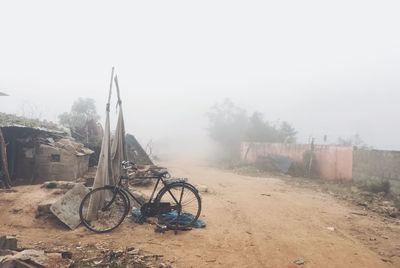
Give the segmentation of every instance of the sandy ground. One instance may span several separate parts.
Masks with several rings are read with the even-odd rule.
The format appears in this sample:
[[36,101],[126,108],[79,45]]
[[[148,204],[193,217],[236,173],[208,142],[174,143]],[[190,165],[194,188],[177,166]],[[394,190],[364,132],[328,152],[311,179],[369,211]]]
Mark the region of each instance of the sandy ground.
[[192,183],[207,185],[210,192],[202,194],[203,206],[202,217],[208,225],[205,229],[196,229],[188,232],[157,234],[151,225],[136,225],[129,218],[116,230],[108,234],[93,234],[81,227],[73,231],[69,231],[61,224],[34,218],[37,203],[45,198],[54,197],[53,190],[42,189],[38,186],[19,186],[16,193],[0,193],[0,234],[11,234],[16,235],[22,246],[51,249],[79,249],[94,246],[101,248],[121,248],[135,246],[152,253],[164,255],[165,261],[171,261],[175,267],[299,267],[292,262],[300,258],[305,260],[305,267],[400,267],[400,221],[386,219],[369,212],[364,216],[365,212],[360,208],[315,191],[294,186],[276,178],[257,178],[238,175],[204,166],[189,164],[166,163],[172,174],[178,177],[188,177]]

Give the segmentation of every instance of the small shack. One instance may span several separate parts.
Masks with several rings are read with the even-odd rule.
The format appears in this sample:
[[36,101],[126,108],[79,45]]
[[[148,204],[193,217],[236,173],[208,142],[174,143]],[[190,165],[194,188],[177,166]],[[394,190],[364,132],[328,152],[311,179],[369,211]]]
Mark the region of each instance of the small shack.
[[5,152],[6,161],[0,161],[0,176],[5,176],[4,167],[6,162],[9,177],[12,184],[32,184],[50,180],[74,180],[84,175],[88,171],[89,157],[94,152],[86,148],[81,144],[74,141],[64,132],[58,128],[55,124],[43,121],[29,119],[22,117],[0,113],[0,130],[3,142],[0,142],[1,151]]

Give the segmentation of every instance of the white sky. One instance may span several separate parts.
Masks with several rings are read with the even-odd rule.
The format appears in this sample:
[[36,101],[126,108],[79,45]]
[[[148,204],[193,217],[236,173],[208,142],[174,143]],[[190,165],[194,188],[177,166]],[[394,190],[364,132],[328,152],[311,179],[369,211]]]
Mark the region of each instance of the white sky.
[[192,143],[202,139],[207,125],[205,114],[214,103],[227,97],[250,112],[257,110],[264,113],[268,120],[282,119],[291,122],[299,132],[300,141],[306,141],[311,134],[320,139],[326,133],[330,140],[359,133],[366,142],[378,148],[400,149],[400,127],[398,123],[400,92],[400,1],[394,1],[216,1],[16,1],[0,0],[0,90],[8,93],[12,97],[0,97],[0,111],[56,120],[58,114],[68,110],[77,97],[93,97],[102,116],[107,96],[111,66],[115,65],[121,86],[127,129],[144,141],[151,139],[169,139],[173,134]]

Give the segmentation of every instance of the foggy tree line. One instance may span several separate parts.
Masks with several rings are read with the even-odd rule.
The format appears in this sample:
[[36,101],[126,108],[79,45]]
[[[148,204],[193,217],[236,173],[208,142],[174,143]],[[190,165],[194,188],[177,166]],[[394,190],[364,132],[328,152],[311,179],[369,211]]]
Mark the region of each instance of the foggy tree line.
[[230,99],[225,99],[224,101],[213,106],[207,114],[209,122],[208,133],[211,139],[218,143],[227,155],[228,154],[233,157],[238,156],[239,153],[240,143],[245,141],[250,142],[291,143],[295,143],[297,131],[295,129],[291,124],[285,121],[277,121],[273,122],[265,120],[263,114],[259,112],[254,112],[249,116],[246,110],[237,106]]

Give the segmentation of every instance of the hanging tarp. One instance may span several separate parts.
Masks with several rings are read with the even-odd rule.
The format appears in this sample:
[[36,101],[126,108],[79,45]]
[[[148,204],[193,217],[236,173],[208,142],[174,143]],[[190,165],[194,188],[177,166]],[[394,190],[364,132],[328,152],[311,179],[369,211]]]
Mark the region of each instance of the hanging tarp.
[[118,105],[119,111],[118,120],[115,133],[112,144],[111,151],[112,173],[112,182],[113,184],[117,183],[118,179],[121,174],[121,162],[127,160],[127,155],[125,137],[125,130],[123,113],[122,106],[122,102],[120,96],[119,86],[117,76],[115,76],[114,80],[115,82],[118,100]]
[[[114,67],[112,71],[108,102],[106,106],[106,117],[104,129],[104,133],[103,137],[101,150],[99,158],[98,165],[94,182],[93,189],[99,188],[109,184],[113,181],[111,159],[110,133],[110,104],[114,74]],[[95,217],[99,207],[98,206],[103,203],[105,196],[97,195],[93,195],[89,201],[89,206],[87,212],[87,219],[92,219]]]

